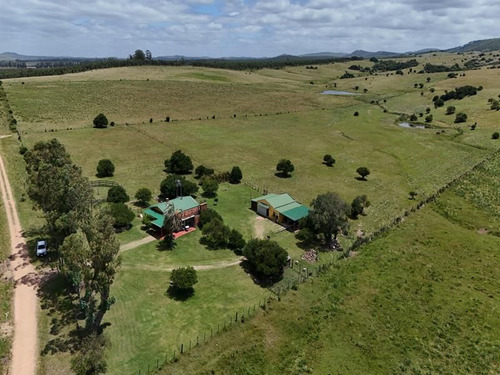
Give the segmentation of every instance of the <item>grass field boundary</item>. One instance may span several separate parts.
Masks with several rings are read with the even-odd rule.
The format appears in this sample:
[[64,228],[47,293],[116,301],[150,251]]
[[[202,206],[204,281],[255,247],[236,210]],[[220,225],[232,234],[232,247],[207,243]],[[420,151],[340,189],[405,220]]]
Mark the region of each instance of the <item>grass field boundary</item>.
[[438,189],[437,191],[423,199],[415,206],[404,211],[402,215],[396,217],[388,224],[383,226],[377,230],[364,237],[358,237],[350,247],[346,251],[343,255],[344,258],[349,257],[351,251],[355,250],[363,245],[367,244],[378,238],[391,229],[402,222],[411,214],[422,208],[427,204],[436,200],[441,194],[464,178],[468,176],[473,172],[500,154],[500,148],[487,155],[480,161],[473,166]]

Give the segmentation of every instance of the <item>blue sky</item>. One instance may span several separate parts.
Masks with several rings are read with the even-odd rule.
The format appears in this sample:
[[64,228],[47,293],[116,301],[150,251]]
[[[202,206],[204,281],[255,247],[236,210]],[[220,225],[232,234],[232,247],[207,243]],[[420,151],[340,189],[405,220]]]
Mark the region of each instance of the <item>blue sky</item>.
[[400,52],[430,47],[437,48],[450,48],[473,40],[500,37],[497,18],[500,13],[500,2],[496,0],[401,0],[397,2],[381,0],[123,0],[3,0],[0,15],[0,52],[9,51],[32,55],[64,55],[92,57],[126,57],[136,49],[151,50],[154,56],[165,55],[208,56],[275,56],[283,53],[298,54],[324,51],[339,52],[350,52],[356,49],[393,51]]

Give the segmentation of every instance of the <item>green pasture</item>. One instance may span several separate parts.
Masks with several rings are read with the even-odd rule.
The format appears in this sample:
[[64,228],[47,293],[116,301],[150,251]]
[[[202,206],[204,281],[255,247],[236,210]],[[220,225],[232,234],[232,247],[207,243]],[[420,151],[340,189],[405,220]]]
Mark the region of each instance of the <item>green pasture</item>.
[[[334,191],[350,203],[355,196],[366,193],[372,204],[361,219],[351,222],[350,242],[358,231],[373,232],[466,171],[500,146],[500,141],[491,141],[491,133],[499,129],[495,112],[490,111],[486,99],[500,95],[500,81],[495,70],[466,71],[466,76],[448,80],[446,73],[393,75],[356,73],[357,79],[338,79],[350,65],[372,66],[368,60],[320,65],[317,70],[300,67],[241,72],[191,67],[136,67],[109,69],[63,76],[4,80],[3,85],[26,147],[42,140],[59,139],[88,179],[94,180],[99,159],[111,159],[117,169],[112,179],[125,187],[131,198],[139,188],[147,187],[157,196],[161,180],[165,178],[164,161],[179,148],[195,162],[226,172],[237,164],[244,171],[242,185],[220,184],[217,201],[197,196],[222,215],[227,226],[239,230],[247,240],[254,236],[258,224],[265,235],[278,242],[297,260],[303,253],[293,235],[267,220],[258,222],[248,203],[265,190],[275,193],[287,192],[307,206],[320,193]],[[210,372],[223,373],[300,373],[400,373],[404,371],[446,373],[494,373],[500,370],[494,353],[500,348],[497,316],[489,312],[497,308],[494,296],[498,294],[498,228],[499,197],[498,168],[491,162],[471,174],[433,204],[409,218],[400,227],[362,249],[352,260],[336,262],[331,273],[299,287],[240,328],[219,336],[165,371],[176,373]],[[123,264],[112,289],[117,301],[105,318],[111,324],[106,330],[112,341],[109,358],[110,374],[143,373],[177,348],[222,323],[226,317],[261,300],[271,291],[258,287],[240,266],[200,270],[194,296],[184,302],[172,300],[166,293],[170,268],[193,265],[213,267],[235,261],[239,258],[228,250],[211,251],[199,244],[200,230],[178,239],[174,251],[161,251],[156,241],[122,252]],[[62,281],[55,279],[44,288],[40,318],[40,373],[68,373],[72,331],[71,301],[64,297]],[[0,145],[17,202],[20,218],[28,240],[42,235],[43,217],[26,197],[26,174],[17,136],[0,140]],[[435,125],[447,130],[437,135],[435,129],[406,129],[398,126],[398,116],[389,112],[420,113],[430,106]],[[434,109],[431,97],[465,84],[484,85],[480,94]],[[452,64],[469,57],[438,53],[419,56],[420,70],[425,62]],[[137,216],[131,229],[117,235],[122,245],[145,236]],[[296,167],[290,178],[277,178],[275,168],[280,158],[289,158]],[[469,115],[468,122],[457,127],[444,112],[450,104]],[[93,130],[92,120],[101,111],[117,126]],[[325,89],[356,91],[361,95],[350,97],[319,95]],[[355,170],[362,165],[371,169],[367,181],[358,181]],[[321,164],[324,154],[331,154],[337,161],[331,168]],[[284,282],[295,280],[298,271],[287,269]],[[330,262],[335,253],[320,254],[321,262]],[[407,198],[410,191],[417,191],[417,202]],[[370,101],[378,101],[388,109],[387,113]],[[471,131],[466,125],[477,121],[477,130]],[[424,89],[414,89],[414,83],[424,83]],[[177,121],[165,123],[166,115]],[[297,268],[310,267],[301,261]]]
[[401,225],[383,237],[362,248],[354,258],[337,262],[331,272],[299,287],[297,292],[292,291],[243,328],[218,336],[210,345],[191,352],[166,368],[163,374],[200,373],[214,372],[222,374],[243,373],[315,373],[385,374],[390,373],[441,373],[445,374],[494,373],[500,371],[498,352],[500,347],[500,318],[495,312],[499,306],[495,297],[500,291],[498,272],[500,268],[500,238],[478,229],[487,228],[491,214],[459,196],[453,189],[437,201],[411,216]]

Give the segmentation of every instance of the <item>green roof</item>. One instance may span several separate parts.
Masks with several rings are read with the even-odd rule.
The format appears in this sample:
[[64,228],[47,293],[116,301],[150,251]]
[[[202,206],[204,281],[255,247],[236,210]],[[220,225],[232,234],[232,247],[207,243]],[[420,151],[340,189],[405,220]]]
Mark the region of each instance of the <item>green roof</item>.
[[[185,196],[170,200],[167,202],[161,202],[155,205],[153,205],[144,210],[144,213],[153,218],[152,224],[158,227],[162,227],[165,219],[164,215],[167,211],[168,206],[172,204],[174,208],[174,211],[183,211],[198,207],[199,203],[195,199],[190,196]],[[153,209],[157,209],[163,213],[160,213]]]
[[253,202],[257,202],[263,200],[267,200],[276,196],[278,195],[276,194],[269,194],[262,196],[261,196],[250,200]]
[[275,210],[281,213],[285,212],[294,208],[301,206],[301,204],[297,202],[293,201],[293,202],[287,204],[279,207]]
[[289,194],[285,193],[283,194],[277,195],[273,197],[266,199],[267,201],[274,209],[278,209],[278,208],[289,204],[295,202],[295,201]]
[[309,210],[311,210],[307,207],[303,205],[299,205],[298,207],[295,207],[280,213],[283,215],[294,221],[297,221],[307,216],[308,216]]

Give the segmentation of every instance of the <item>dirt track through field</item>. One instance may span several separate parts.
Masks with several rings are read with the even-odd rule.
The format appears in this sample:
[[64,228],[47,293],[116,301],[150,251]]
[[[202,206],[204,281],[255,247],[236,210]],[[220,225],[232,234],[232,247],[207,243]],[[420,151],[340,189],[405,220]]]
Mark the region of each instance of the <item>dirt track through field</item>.
[[[246,259],[242,257],[236,260],[227,261],[223,261],[211,264],[203,265],[194,265],[193,268],[198,271],[210,270],[227,268],[233,266],[238,265]],[[133,266],[122,266],[122,269],[135,269],[153,271],[166,271],[168,272],[180,267],[175,265],[163,267],[137,264]],[[183,264],[182,267],[186,267]]]
[[0,185],[3,202],[5,206],[10,235],[11,249],[10,264],[15,284],[14,295],[14,332],[12,352],[12,358],[9,375],[35,375],[37,355],[37,309],[38,303],[37,292],[39,280],[34,267],[30,262],[26,242],[22,235],[22,231],[17,212],[14,198],[2,157],[0,155]]
[[152,236],[148,236],[139,240],[134,241],[124,244],[120,246],[120,252],[127,251],[143,245],[158,240]]

